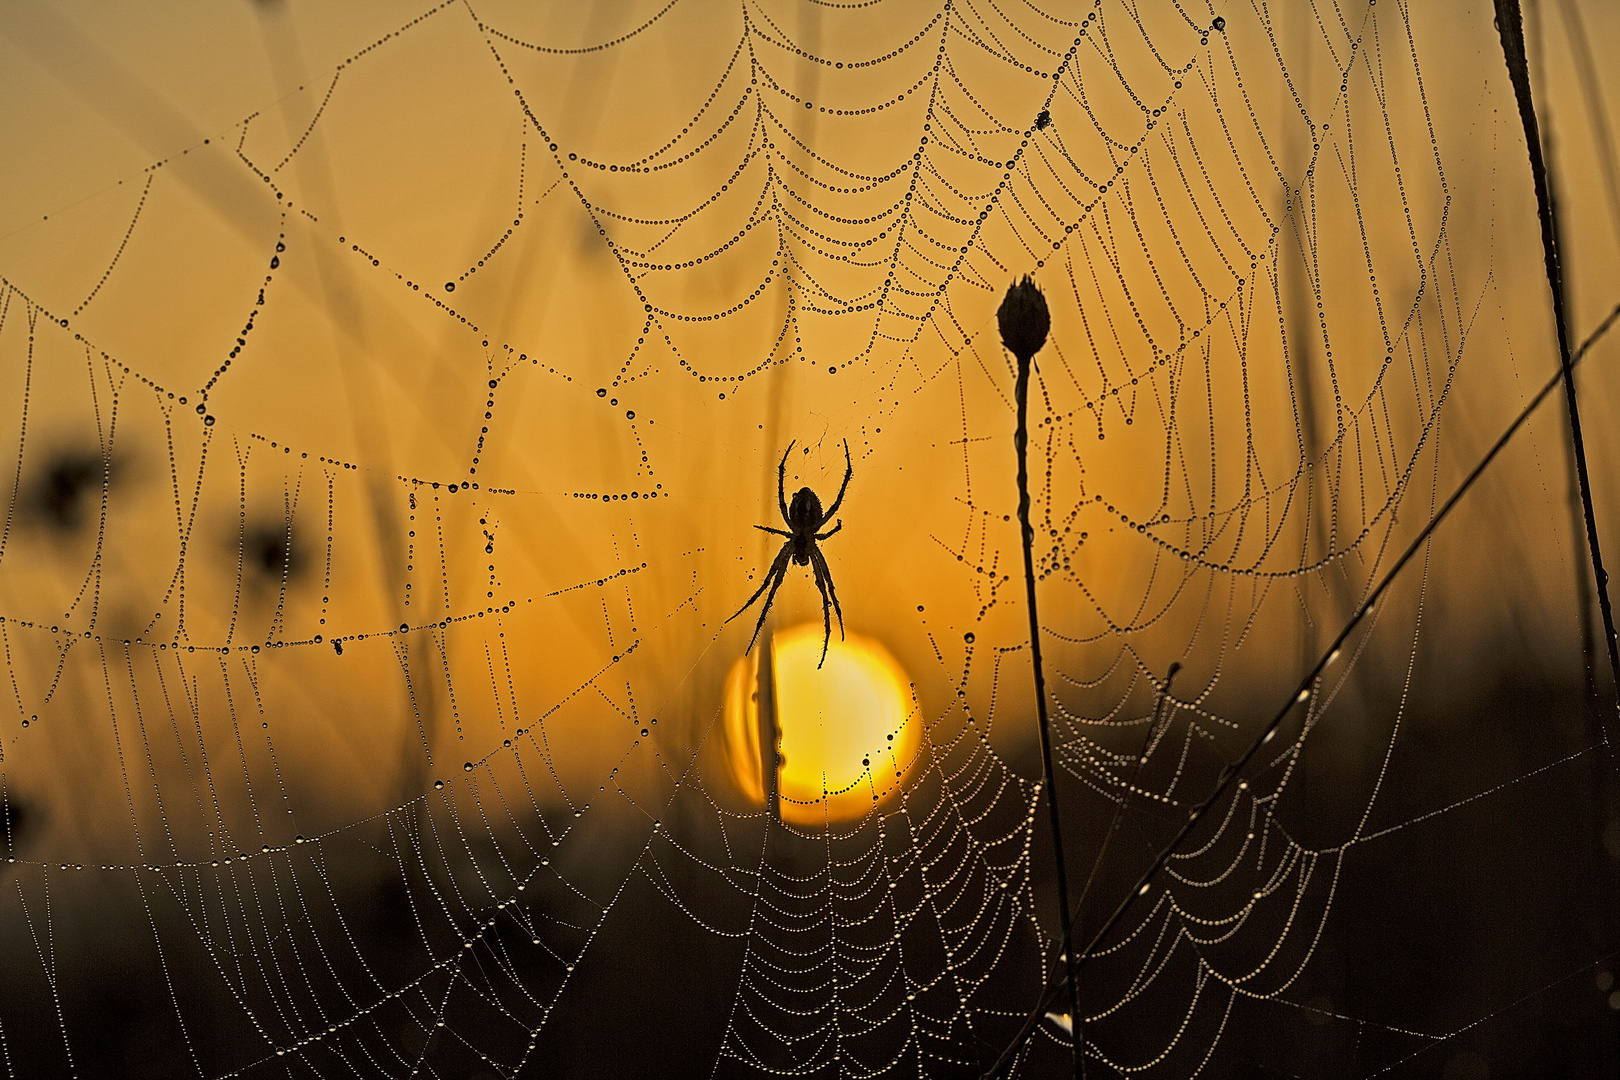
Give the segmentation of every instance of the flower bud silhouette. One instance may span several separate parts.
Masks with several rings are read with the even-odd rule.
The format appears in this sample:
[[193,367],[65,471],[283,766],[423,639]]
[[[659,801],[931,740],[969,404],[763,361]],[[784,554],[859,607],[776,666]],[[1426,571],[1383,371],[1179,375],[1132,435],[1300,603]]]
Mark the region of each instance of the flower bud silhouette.
[[[1071,910],[1067,880],[1066,853],[1062,837],[1042,655],[1033,552],[1034,531],[1030,523],[1030,500],[1027,463],[1028,429],[1027,423],[1028,387],[1034,356],[1045,344],[1052,324],[1046,300],[1030,276],[1026,275],[1008,290],[997,314],[1003,344],[1017,359],[1015,390],[1016,426],[1014,437],[1017,465],[1018,511],[1029,622],[1031,666],[1042,756],[1042,775],[1049,811],[1055,862],[1061,934],[1071,1017],[1084,1017],[1079,1008],[1076,953],[1072,936]],[[1084,1034],[1072,1021],[1070,1028],[1076,1075],[1082,1075],[1084,1059]]]
[[1033,357],[1045,344],[1050,328],[1050,315],[1044,296],[1029,275],[1025,275],[1018,283],[1010,287],[998,311],[997,316],[1003,344],[1022,364],[1028,364]]

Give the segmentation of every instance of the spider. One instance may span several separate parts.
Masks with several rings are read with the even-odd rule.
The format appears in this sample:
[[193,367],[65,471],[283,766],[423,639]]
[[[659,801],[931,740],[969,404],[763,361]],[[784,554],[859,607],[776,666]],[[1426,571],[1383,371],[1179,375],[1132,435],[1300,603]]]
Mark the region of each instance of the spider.
[[1038,113],[1034,123],[1035,130],[1043,130],[1051,124],[1051,118],[1049,110],[1043,110]]
[[825,660],[830,641],[831,612],[837,614],[842,640],[844,632],[841,610],[828,566],[817,545],[837,533],[842,527],[841,519],[826,533],[818,532],[837,512],[853,474],[847,439],[844,443],[846,470],[838,495],[830,508],[823,514],[820,499],[810,487],[803,487],[794,495],[790,507],[785,498],[785,465],[794,443],[790,442],[779,466],[778,492],[779,508],[789,531],[762,525],[754,527],[787,538],[760,586],[750,598],[727,622],[742,614],[770,587],[746,655],[757,639],[777,590],[786,575],[790,559],[799,565],[812,567],[815,582],[822,599],[824,626],[824,646],[819,668]]

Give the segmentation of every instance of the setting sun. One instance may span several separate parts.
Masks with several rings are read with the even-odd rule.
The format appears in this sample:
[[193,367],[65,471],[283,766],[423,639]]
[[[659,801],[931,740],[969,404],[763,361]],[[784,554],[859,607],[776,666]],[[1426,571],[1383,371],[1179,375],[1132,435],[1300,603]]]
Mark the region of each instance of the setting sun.
[[[894,794],[916,760],[921,739],[919,726],[908,704],[908,684],[904,672],[880,643],[855,635],[829,643],[825,663],[818,668],[823,638],[821,625],[807,622],[774,636],[769,642],[779,745],[778,788],[780,815],[785,822],[807,826],[860,817],[886,796]],[[727,679],[725,722],[726,756],[734,782],[749,800],[763,807],[768,793],[766,755],[762,753],[759,683],[759,652],[737,660]]]

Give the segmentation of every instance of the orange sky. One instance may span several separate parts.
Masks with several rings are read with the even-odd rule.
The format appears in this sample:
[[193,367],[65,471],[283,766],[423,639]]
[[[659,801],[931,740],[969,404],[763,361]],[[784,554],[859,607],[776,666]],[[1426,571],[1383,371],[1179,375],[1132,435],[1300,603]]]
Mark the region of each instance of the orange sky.
[[[91,731],[142,710],[201,718],[203,743],[263,723],[291,800],[333,822],[398,801],[544,723],[553,778],[535,796],[572,802],[618,768],[667,779],[711,725],[751,618],[724,625],[773,554],[775,460],[795,440],[788,484],[831,488],[847,438],[856,460],[843,531],[826,549],[852,629],[882,641],[913,679],[923,713],[945,733],[961,726],[956,686],[1009,750],[1028,750],[1027,691],[997,660],[1025,640],[1011,482],[1009,371],[990,316],[1007,281],[1033,270],[1054,302],[1035,436],[1037,499],[1062,572],[1042,594],[1069,705],[1086,722],[1146,715],[1149,673],[1184,663],[1179,692],[1238,727],[1289,684],[1369,582],[1554,365],[1518,130],[1488,19],[1417,11],[1414,64],[1391,9],[1331,28],[1230,13],[1227,33],[1109,13],[1063,66],[1076,27],[1033,19],[1022,39],[986,22],[979,42],[945,30],[928,4],[780,5],[448,6],[404,16],[396,5],[50,5],[0,14],[0,272],[8,288],[0,356],[17,488],[0,581],[17,689],[4,740],[8,775],[34,799],[61,799],[50,776],[115,776],[116,747]],[[1435,574],[1449,599],[1430,624],[1486,638],[1518,619],[1548,624],[1534,646],[1562,656],[1574,639],[1561,436],[1550,408],[1461,518]],[[1537,46],[1561,179],[1578,330],[1600,317],[1620,249],[1562,21]],[[28,499],[64,454],[111,460],[106,508],[92,490],[84,528],[64,532],[28,518]],[[63,810],[64,845],[127,849],[129,807],[116,799]],[[1610,375],[1588,372],[1594,460],[1613,461]],[[781,625],[820,616],[809,578],[794,572],[776,602]],[[289,573],[254,571],[248,539],[291,536]],[[1590,38],[1620,33],[1613,10],[1583,6]],[[1606,523],[1617,494],[1611,470],[1598,470]],[[181,751],[161,750],[153,770],[182,769]]]

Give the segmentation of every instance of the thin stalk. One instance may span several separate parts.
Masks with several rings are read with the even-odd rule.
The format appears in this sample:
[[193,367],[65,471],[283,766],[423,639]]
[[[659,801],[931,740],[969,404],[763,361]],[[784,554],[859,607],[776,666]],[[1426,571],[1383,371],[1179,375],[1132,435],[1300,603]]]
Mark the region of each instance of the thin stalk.
[[[1589,740],[1608,749],[1602,704],[1596,678],[1596,632],[1591,580],[1588,574],[1580,482],[1574,459],[1572,438],[1567,411],[1561,416],[1562,444],[1566,449],[1566,501],[1570,521],[1573,556],[1571,560],[1579,622],[1584,699]],[[1601,100],[1591,52],[1578,7],[1564,0],[1562,24],[1569,39],[1570,51],[1581,79],[1582,95],[1609,198],[1611,223],[1620,235],[1620,187],[1607,117]],[[1613,862],[1606,855],[1602,834],[1610,818],[1608,798],[1612,763],[1608,754],[1593,755],[1591,765],[1594,816],[1592,865],[1603,868],[1612,893],[1615,881]],[[1527,57],[1533,83],[1536,70],[1546,71],[1540,33],[1534,21],[1539,12],[1534,4],[1527,10],[1527,49],[1536,49]],[[1548,183],[1557,249],[1564,251],[1564,235],[1560,230],[1560,174],[1552,171]],[[1612,905],[1600,899],[1594,913],[1605,943],[1614,939]],[[1556,162],[1556,143],[1552,113],[1544,113],[1543,157]]]
[[[1573,436],[1567,411],[1562,416],[1563,441],[1570,451],[1567,457],[1567,503],[1570,516],[1571,534],[1575,550],[1573,563],[1579,618],[1584,688],[1589,717],[1601,739],[1603,732],[1601,706],[1596,683],[1596,633],[1592,617],[1592,593],[1591,582],[1584,565],[1587,560],[1583,521],[1583,506],[1580,479],[1573,452]],[[1562,239],[1557,232],[1558,185],[1556,176],[1549,176],[1549,190],[1557,246],[1562,250]],[[1552,127],[1549,122],[1543,153],[1551,157],[1553,146]]]
[[1554,213],[1526,58],[1519,0],[1495,0],[1496,19],[1505,61],[1514,90],[1526,141],[1537,206],[1546,275],[1551,295],[1571,441],[1578,476],[1587,536],[1587,547],[1593,569],[1605,631],[1605,642],[1616,689],[1620,693],[1620,650],[1598,534],[1581,423],[1568,330]]
[[756,674],[757,712],[760,744],[761,766],[764,782],[768,819],[771,825],[781,825],[779,784],[781,739],[777,709],[774,664],[774,619],[766,627]]
[[1071,949],[1067,945],[1071,938],[1071,911],[1069,902],[1065,858],[1051,747],[1032,553],[1033,531],[1029,521],[1030,501],[1027,468],[1027,402],[1029,377],[1033,362],[1033,354],[1017,356],[1017,378],[1015,392],[1017,415],[1015,446],[1017,455],[1018,515],[1020,526],[1032,655],[1032,667],[1043,763],[1043,773],[1054,848],[1064,956],[1067,974],[1075,1073],[1076,1077],[1084,1076],[1084,1057],[1076,975],[1077,966]]

